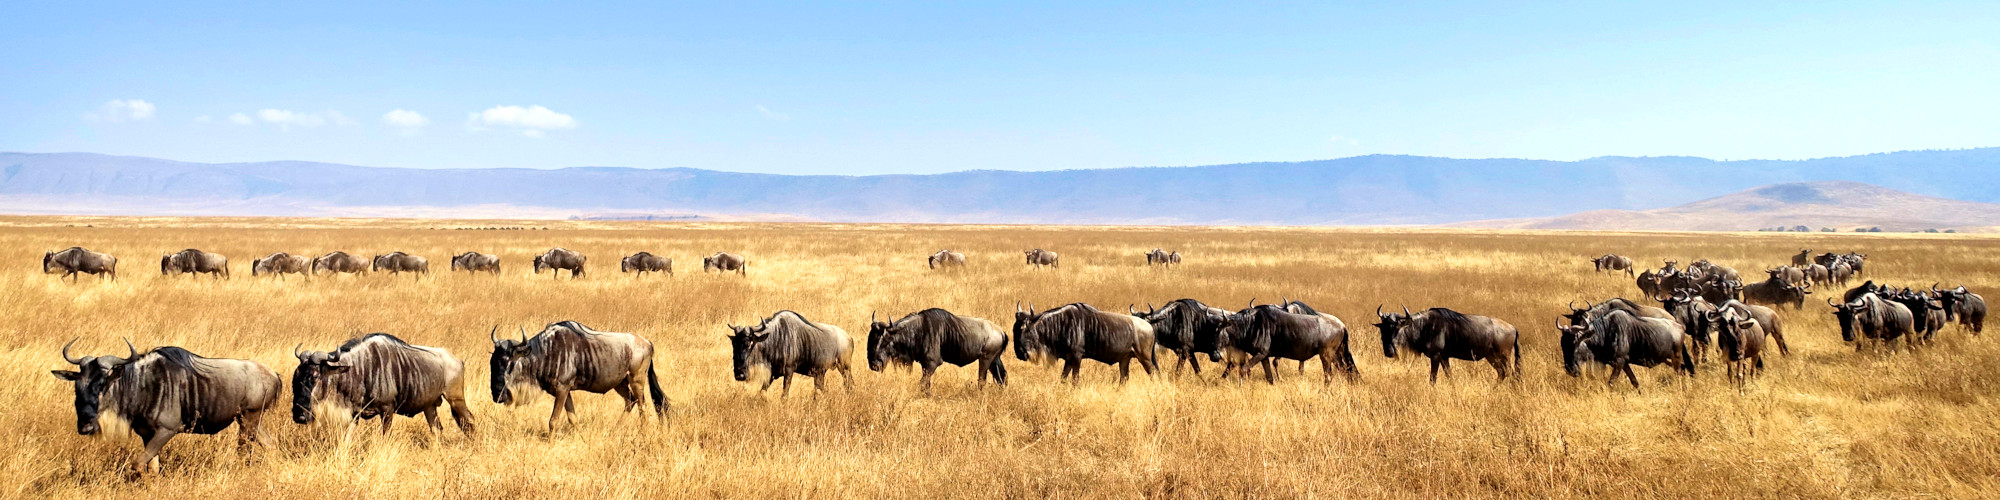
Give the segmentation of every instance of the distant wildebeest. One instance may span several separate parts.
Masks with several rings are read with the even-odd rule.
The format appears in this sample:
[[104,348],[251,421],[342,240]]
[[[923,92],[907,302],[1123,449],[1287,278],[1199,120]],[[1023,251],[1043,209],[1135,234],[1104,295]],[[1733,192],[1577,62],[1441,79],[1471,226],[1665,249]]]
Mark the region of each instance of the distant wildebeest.
[[1743,301],[1747,303],[1775,305],[1792,304],[1797,309],[1803,309],[1804,297],[1813,293],[1801,286],[1785,281],[1778,270],[1769,270],[1770,276],[1767,280],[1744,285],[1742,289]]
[[1172,266],[1181,262],[1181,256],[1178,251],[1168,252],[1159,248],[1155,248],[1145,254],[1148,266],[1158,264],[1164,266]]
[[1615,271],[1622,271],[1630,277],[1635,276],[1635,267],[1631,258],[1613,254],[1607,254],[1602,256],[1591,259],[1594,265],[1595,271],[1600,272],[1608,270]]
[[311,351],[303,352],[295,345],[294,354],[300,364],[292,376],[293,420],[300,424],[311,424],[316,418],[315,404],[323,403],[362,419],[381,417],[381,431],[388,434],[393,417],[424,415],[432,433],[441,433],[443,429],[437,410],[439,406],[448,404],[454,421],[465,435],[475,434],[475,422],[466,402],[464,363],[443,348],[412,345],[386,333],[375,333],[349,340],[331,352]]
[[[1841,262],[1843,259],[1841,255],[1832,252],[1828,252],[1813,257],[1811,262],[1830,267],[1837,263]],[[1800,265],[1795,262],[1795,265]]]
[[742,276],[747,276],[747,259],[741,256],[725,252],[719,252],[711,256],[703,258],[703,272],[707,273],[712,269],[722,273],[735,272]]
[[1837,262],[1828,268],[1829,281],[1836,286],[1846,286],[1854,274],[1851,264],[1844,262]]
[[[1857,352],[1862,350],[1867,341],[1878,341],[1885,345],[1914,332],[1914,317],[1911,310],[1901,304],[1883,299],[1875,293],[1866,293],[1847,303],[1836,304],[1827,298],[1828,305],[1835,308],[1834,314],[1838,320],[1844,341],[1855,342]],[[1906,339],[1905,346],[1910,344]]]
[[[1342,322],[1330,315],[1321,313],[1302,303],[1288,302],[1284,304],[1255,305],[1243,312],[1229,315],[1220,334],[1220,342],[1248,355],[1239,375],[1247,379],[1250,366],[1261,365],[1268,383],[1276,384],[1275,359],[1291,359],[1303,362],[1317,357],[1321,361],[1325,382],[1331,383],[1336,367],[1350,379],[1357,379],[1359,375],[1349,345],[1348,330]],[[1219,360],[1212,355],[1211,361]]]
[[1147,375],[1153,375],[1157,367],[1153,357],[1155,337],[1151,324],[1144,320],[1127,314],[1104,312],[1086,304],[1074,303],[1038,312],[1030,304],[1024,310],[1017,304],[1013,333],[1014,350],[1018,359],[1027,361],[1037,354],[1064,361],[1060,376],[1080,384],[1082,361],[1088,359],[1119,366],[1121,384],[1128,379],[1130,363],[1136,359]]
[[1149,304],[1149,312],[1134,315],[1145,319],[1152,326],[1155,336],[1155,346],[1166,348],[1177,356],[1174,374],[1178,376],[1184,364],[1192,367],[1197,377],[1201,372],[1198,354],[1207,353],[1213,358],[1220,356],[1219,335],[1230,312],[1213,307],[1190,298],[1183,298],[1168,303],[1163,307],[1155,309]]
[[368,271],[368,263],[360,258],[342,251],[334,251],[313,260],[311,270],[312,274],[317,274],[322,270],[335,273],[344,273],[359,274]]
[[157,472],[159,452],[171,438],[180,433],[215,434],[236,423],[239,427],[238,447],[259,442],[259,425],[262,414],[277,402],[283,387],[278,375],[266,366],[252,361],[201,357],[178,347],[160,347],[141,354],[127,340],[128,355],[122,359],[114,356],[74,357],[68,353],[75,340],[63,346],[62,355],[66,362],[79,367],[77,371],[53,370],[54,376],[74,383],[78,434],[95,435],[101,428],[98,422],[101,408],[107,408],[126,423],[146,447],[135,467]]
[[1383,314],[1378,306],[1376,327],[1380,329],[1385,357],[1396,358],[1399,346],[1430,359],[1430,380],[1434,384],[1441,368],[1450,376],[1449,359],[1473,361],[1486,360],[1495,368],[1501,380],[1520,373],[1519,332],[1514,326],[1500,319],[1485,316],[1464,314],[1445,308],[1434,308],[1413,314],[1404,306],[1402,314]]
[[451,260],[451,271],[464,270],[470,272],[488,272],[497,276],[500,272],[500,262],[497,256],[470,251],[454,256]]
[[621,260],[620,269],[621,273],[628,272],[636,272],[635,278],[649,272],[663,272],[669,276],[673,275],[671,259],[662,257],[642,251],[626,257]]
[[1589,324],[1580,326],[1559,326],[1565,369],[1573,377],[1582,377],[1585,365],[1593,362],[1608,365],[1611,369],[1607,384],[1614,384],[1622,372],[1635,389],[1640,388],[1631,365],[1650,367],[1666,364],[1693,377],[1694,372],[1694,357],[1684,340],[1684,329],[1673,320],[1640,317],[1623,310],[1614,310],[1600,317],[1593,318]]
[[1767,274],[1780,279],[1789,284],[1802,287],[1810,287],[1810,283],[1807,281],[1805,271],[1801,268],[1786,266],[1781,266],[1771,270],[1767,270]]
[[931,269],[936,269],[940,267],[964,267],[966,260],[964,254],[946,249],[944,249],[930,255],[927,259],[927,266]]
[[1059,258],[1058,253],[1037,248],[1024,251],[1025,259],[1026,263],[1037,268],[1044,266],[1059,267]]
[[253,277],[265,274],[275,275],[282,280],[284,274],[299,274],[304,275],[308,270],[310,264],[307,258],[301,255],[292,255],[285,252],[277,252],[266,257],[254,260],[252,268]]
[[551,433],[566,410],[573,425],[574,407],[571,392],[579,390],[597,394],[614,391],[626,401],[624,412],[629,412],[651,396],[655,413],[664,418],[671,406],[660,386],[654,368],[654,344],[632,333],[596,331],[574,321],[560,321],[546,326],[544,330],[530,338],[523,329],[521,340],[497,339],[497,327],[488,335],[494,346],[489,362],[493,399],[496,403],[508,404],[514,401],[513,387],[538,387],[555,398],[549,422]]
[[1807,266],[1803,269],[1805,276],[1806,283],[1812,287],[1821,288],[1830,286],[1832,279],[1830,269],[1826,266],[1814,263]]
[[1811,249],[1801,249],[1799,253],[1792,256],[1791,261],[1791,266],[1802,267],[1811,263],[1812,261]]
[[72,247],[60,251],[46,252],[43,261],[43,273],[48,274],[60,272],[62,276],[70,278],[73,282],[77,280],[77,273],[97,275],[100,279],[108,276],[112,281],[116,281],[117,258],[108,254],[90,251],[79,247]]
[[582,277],[585,273],[585,266],[587,258],[581,253],[557,247],[533,258],[533,269],[535,274],[539,274],[544,270],[551,270],[552,279],[558,276],[562,270],[570,270],[573,280]]
[[1848,263],[1853,269],[1856,275],[1864,274],[1866,254],[1851,252],[1842,256],[1842,261]]
[[891,360],[916,363],[924,371],[919,385],[926,394],[931,392],[931,379],[937,368],[945,363],[961,367],[977,361],[980,383],[984,384],[990,375],[995,383],[1007,385],[1007,374],[1003,360],[1009,340],[1004,332],[988,320],[955,314],[940,308],[931,308],[909,314],[892,322],[877,321],[872,312],[867,347],[869,369],[880,372]]
[[844,330],[836,326],[811,322],[796,312],[783,310],[753,326],[727,325],[731,332],[728,338],[732,346],[735,380],[746,381],[751,368],[760,365],[768,369],[769,376],[760,389],[765,390],[776,380],[783,379],[783,395],[788,395],[794,374],[815,378],[815,390],[824,390],[826,376],[833,371],[840,371],[849,392],[854,387],[849,361],[853,346],[852,340]]
[[1764,348],[1765,332],[1760,322],[1753,318],[1741,314],[1739,309],[1723,308],[1708,314],[1708,322],[1715,327],[1718,345],[1725,361],[1727,376],[1740,384],[1751,375],[1764,369],[1762,354]]
[[406,272],[421,275],[428,275],[428,262],[426,258],[399,251],[375,256],[370,265],[371,272],[378,271],[388,271],[391,275],[400,274]]
[[219,254],[193,249],[186,249],[179,252],[168,254],[163,254],[161,262],[161,271],[163,275],[208,273],[214,278],[227,278],[230,273],[227,257]]
[[1973,335],[1980,335],[1983,331],[1983,324],[1987,311],[1987,307],[1983,297],[1962,286],[1949,290],[1938,290],[1935,283],[1932,288],[1934,293],[1944,305],[1948,321],[1955,321],[1960,325],[1970,330]]

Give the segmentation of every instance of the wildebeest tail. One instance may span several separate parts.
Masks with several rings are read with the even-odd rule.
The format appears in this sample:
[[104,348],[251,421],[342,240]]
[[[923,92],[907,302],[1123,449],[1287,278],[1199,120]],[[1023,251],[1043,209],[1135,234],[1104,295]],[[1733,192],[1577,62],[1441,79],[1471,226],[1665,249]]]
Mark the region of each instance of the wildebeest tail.
[[1520,377],[1523,373],[1521,365],[1520,336],[1517,330],[1513,345],[1513,357],[1512,362],[1514,372],[1509,376],[1516,377]]
[[657,414],[664,417],[670,409],[670,403],[667,399],[658,381],[653,364],[649,363],[647,369],[647,374],[650,394]]
[[990,368],[990,373],[996,383],[1003,385],[1007,385],[1007,372],[1004,365],[1005,351],[1003,347],[1003,355],[995,356]]
[[[1358,366],[1355,361],[1349,344],[1351,335],[1343,335],[1342,340],[1342,344],[1340,348],[1341,360],[1344,365],[1344,369],[1355,377],[1359,376]],[[1517,349],[1516,361],[1518,364],[1518,344]]]

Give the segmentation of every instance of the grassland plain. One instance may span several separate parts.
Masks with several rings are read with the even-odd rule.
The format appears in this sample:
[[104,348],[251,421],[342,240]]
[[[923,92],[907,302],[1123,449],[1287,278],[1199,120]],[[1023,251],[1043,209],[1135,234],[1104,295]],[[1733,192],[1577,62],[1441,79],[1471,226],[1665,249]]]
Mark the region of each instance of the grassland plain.
[[[1869,253],[1869,279],[1897,284],[1961,283],[1990,293],[2000,282],[2000,239],[1960,235],[1604,233],[1259,228],[1059,227],[361,220],[0,217],[0,458],[0,495],[12,497],[427,497],[634,498],[667,497],[1489,497],[1968,498],[2000,495],[2000,337],[1977,338],[1951,328],[1930,348],[1898,353],[1855,353],[1815,294],[1804,311],[1783,310],[1793,351],[1744,388],[1732,387],[1711,364],[1692,382],[1660,370],[1641,374],[1643,392],[1563,374],[1552,324],[1570,299],[1637,295],[1623,274],[1593,273],[1586,257],[1616,251],[1646,264],[1703,257],[1754,274],[1803,248]],[[1088,364],[1082,386],[1057,384],[1055,369],[1010,360],[1011,387],[978,389],[971,369],[940,369],[936,396],[921,395],[913,371],[868,372],[858,353],[855,390],[797,388],[788,400],[731,379],[724,323],[744,324],[785,308],[862,335],[871,311],[894,316],[932,305],[1009,324],[1016,299],[1044,306],[1081,301],[1112,309],[1191,297],[1229,308],[1282,296],[1305,300],[1347,320],[1363,379],[1328,383],[1287,370],[1275,386],[1167,373],[1118,385],[1114,368]],[[241,454],[231,435],[178,437],[166,448],[163,473],[133,484],[121,478],[140,446],[115,422],[98,437],[76,436],[71,387],[47,373],[65,366],[56,351],[74,335],[85,353],[122,353],[121,336],[148,346],[179,345],[206,356],[252,358],[289,376],[294,343],[325,348],[356,334],[377,331],[451,350],[464,360],[481,434],[469,439],[452,429],[433,439],[416,419],[403,421],[387,436],[341,424],[295,425],[281,412],[265,417],[267,448]],[[660,377],[675,407],[667,423],[622,413],[615,396],[583,395],[575,428],[546,432],[547,397],[514,408],[489,402],[487,329],[535,328],[562,319],[645,336],[657,343]],[[1448,307],[1503,318],[1521,328],[1527,375],[1500,385],[1483,363],[1459,363],[1453,377],[1430,386],[1421,361],[1383,358],[1370,312],[1382,304]],[[278,250],[317,255],[334,249],[369,255],[400,249],[432,258],[430,277],[251,278],[249,260]],[[121,257],[120,280],[70,283],[40,273],[37,254],[75,244]],[[191,246],[231,256],[234,279],[159,276],[157,256]],[[555,245],[589,254],[590,273],[581,281],[530,274],[529,257]],[[641,249],[675,258],[675,277],[637,279],[617,273],[617,258]],[[469,249],[499,254],[505,271],[498,277],[448,273],[446,255]],[[699,256],[727,249],[750,258],[748,277],[700,273]],[[954,273],[925,270],[923,257],[941,247],[965,252],[971,264]],[[1171,271],[1146,267],[1140,252],[1156,247],[1180,250],[1188,263]],[[1059,251],[1061,269],[1030,270],[1019,251],[1035,246]],[[449,230],[484,226],[546,227],[528,231]]]

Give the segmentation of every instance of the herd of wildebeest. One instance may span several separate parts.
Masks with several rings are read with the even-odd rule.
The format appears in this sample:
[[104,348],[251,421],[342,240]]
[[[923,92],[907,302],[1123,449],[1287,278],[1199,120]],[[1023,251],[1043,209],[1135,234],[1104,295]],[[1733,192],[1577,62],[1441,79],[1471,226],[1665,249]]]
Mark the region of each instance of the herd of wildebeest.
[[[976,364],[980,382],[1008,383],[1004,357],[1010,345],[1016,360],[1061,363],[1060,378],[1078,384],[1084,360],[1118,366],[1121,384],[1134,361],[1150,375],[1158,369],[1156,352],[1163,348],[1175,355],[1175,376],[1186,366],[1201,376],[1201,357],[1221,365],[1221,378],[1249,379],[1251,366],[1260,366],[1266,383],[1276,383],[1278,360],[1319,361],[1327,384],[1337,376],[1359,381],[1346,323],[1299,300],[1282,300],[1232,311],[1186,298],[1117,313],[1077,302],[1046,309],[1016,303],[1011,336],[988,320],[930,307],[887,322],[870,314],[865,355],[870,369],[917,366],[925,393],[938,366]],[[1787,355],[1784,321],[1773,306],[1803,309],[1808,295],[1842,286],[1865,272],[1866,255],[1801,252],[1787,265],[1766,269],[1767,280],[1744,283],[1736,270],[1703,260],[1639,271],[1631,259],[1613,254],[1590,259],[1597,271],[1623,271],[1657,307],[1622,298],[1570,306],[1555,320],[1565,371],[1574,378],[1608,369],[1608,384],[1623,377],[1639,389],[1633,366],[1663,366],[1691,377],[1713,354],[1737,384],[1761,370],[1769,344]],[[236,423],[241,444],[257,442],[259,416],[277,403],[283,389],[278,373],[255,361],[203,357],[171,345],[140,352],[129,342],[126,356],[72,356],[73,339],[60,353],[76,370],[54,370],[55,376],[74,383],[79,434],[95,434],[101,407],[125,421],[146,446],[139,463],[156,470],[159,449],[176,433],[214,434]],[[321,407],[344,414],[349,422],[379,417],[386,434],[394,417],[424,415],[433,434],[442,431],[438,408],[446,405],[463,433],[474,434],[474,419],[465,401],[464,363],[442,348],[412,345],[384,332],[356,337],[327,352],[293,348],[299,364],[291,376],[292,415],[300,425],[314,422]],[[495,403],[512,404],[517,389],[537,388],[554,398],[548,429],[574,419],[573,391],[619,394],[628,413],[651,397],[652,411],[664,418],[670,407],[653,368],[653,343],[635,334],[596,330],[574,321],[557,321],[536,333],[500,338],[497,324],[490,332],[490,390]],[[1869,281],[1826,298],[1845,340],[1861,348],[1902,340],[1906,349],[1928,343],[1953,322],[1975,336],[1983,330],[1986,302],[1967,288],[1896,288]],[[1379,305],[1375,312],[1385,358],[1406,352],[1429,359],[1431,382],[1455,360],[1488,362],[1502,381],[1521,373],[1520,332],[1506,321],[1440,307],[1386,312]],[[788,395],[793,376],[813,377],[817,388],[836,370],[850,388],[853,341],[845,330],[785,309],[749,326],[727,325],[735,380],[747,382],[753,369],[762,366]],[[310,259],[280,252],[253,262],[252,274],[428,273],[425,258],[400,252],[378,255],[370,263],[341,251]],[[44,254],[44,274],[116,276],[116,257],[74,247]],[[201,273],[229,277],[227,257],[191,249],[161,256],[162,274]],[[557,247],[534,258],[533,270],[568,270],[575,279],[585,275],[583,254]],[[494,255],[468,252],[451,257],[451,269],[499,274],[500,262]],[[622,272],[672,272],[672,260],[641,252],[622,259]],[[744,273],[748,262],[739,255],[719,253],[704,258],[703,270]],[[965,266],[964,254],[944,249],[926,258],[930,269]],[[1026,265],[1059,266],[1054,251],[1025,250]],[[1181,254],[1157,249],[1144,254],[1148,265],[1180,264]]]

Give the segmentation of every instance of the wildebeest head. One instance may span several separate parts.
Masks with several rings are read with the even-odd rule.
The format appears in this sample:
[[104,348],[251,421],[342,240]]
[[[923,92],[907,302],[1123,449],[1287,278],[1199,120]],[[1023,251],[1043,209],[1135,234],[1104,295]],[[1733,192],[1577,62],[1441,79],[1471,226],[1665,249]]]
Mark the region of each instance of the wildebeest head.
[[489,361],[491,377],[491,389],[494,402],[501,404],[508,404],[514,400],[509,381],[520,366],[520,362],[530,351],[529,340],[524,328],[521,331],[521,336],[519,340],[497,338],[497,324],[489,334],[489,339],[495,345]]
[[54,252],[45,252],[45,256],[42,262],[43,272],[46,274],[50,274],[53,261],[53,256]]
[[533,258],[533,269],[535,274],[541,273],[544,269],[549,267],[545,260],[545,255],[539,255]]
[[743,326],[727,325],[732,332],[728,337],[732,347],[733,369],[734,378],[738,381],[747,381],[752,360],[753,354],[770,335],[762,332],[763,326]]
[[136,349],[127,339],[128,356],[122,359],[114,356],[85,356],[80,358],[71,356],[69,350],[76,341],[73,337],[61,350],[64,360],[79,367],[77,371],[55,370],[51,372],[57,377],[74,383],[75,397],[74,403],[77,415],[77,432],[82,435],[95,435],[101,428],[97,422],[101,406],[101,398],[112,383],[123,375],[125,365],[138,356]]
[[1710,311],[1705,314],[1707,322],[1716,330],[1718,343],[1732,359],[1740,359],[1745,355],[1742,337],[1744,331],[1757,326],[1755,319],[1750,317],[1738,317],[1734,308],[1722,308],[1717,311]]
[[1588,325],[1578,324],[1567,325],[1557,322],[1556,327],[1560,334],[1560,345],[1564,359],[1564,369],[1571,377],[1580,377],[1582,373],[1582,368],[1584,364],[1594,360],[1594,356],[1583,344],[1593,332]]
[[1030,360],[1031,353],[1039,352],[1041,348],[1039,338],[1032,338],[1025,333],[1033,326],[1038,317],[1032,303],[1027,304],[1026,310],[1022,308],[1021,304],[1017,302],[1013,327],[1013,342],[1017,359],[1024,361]]
[[347,372],[350,366],[341,363],[337,353],[331,353],[316,351],[301,352],[302,343],[294,348],[294,355],[301,363],[292,376],[293,408],[293,420],[300,424],[311,424],[314,420],[313,401],[317,400],[318,392],[327,376]]
[[1385,358],[1397,358],[1397,345],[1402,342],[1404,329],[1410,326],[1412,315],[1406,306],[1403,307],[1403,313],[1399,314],[1394,313],[1384,314],[1381,311],[1379,304],[1376,313],[1379,321],[1374,325],[1380,330]]
[[1847,303],[1836,303],[1827,297],[1826,302],[1836,310],[1832,314],[1836,316],[1840,327],[1843,340],[1851,342],[1855,340],[1855,326],[1858,316],[1865,305],[1864,301],[1860,299]]
[[875,314],[871,312],[869,333],[867,339],[867,359],[870,370],[875,371],[880,371],[886,366],[888,359],[888,350],[881,345],[893,325],[890,323],[877,320]]

